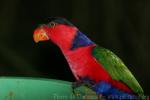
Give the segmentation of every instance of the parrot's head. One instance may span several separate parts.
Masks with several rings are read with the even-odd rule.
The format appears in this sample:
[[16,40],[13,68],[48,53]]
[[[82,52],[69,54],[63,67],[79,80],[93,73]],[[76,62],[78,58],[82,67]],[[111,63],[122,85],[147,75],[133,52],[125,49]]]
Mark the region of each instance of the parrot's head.
[[37,44],[37,42],[42,41],[50,40],[55,44],[64,49],[69,49],[71,46],[73,39],[75,36],[78,29],[71,23],[65,19],[63,18],[56,17],[52,18],[49,18],[47,23],[45,23],[41,25],[36,29],[35,29],[33,37],[34,37],[34,40]]

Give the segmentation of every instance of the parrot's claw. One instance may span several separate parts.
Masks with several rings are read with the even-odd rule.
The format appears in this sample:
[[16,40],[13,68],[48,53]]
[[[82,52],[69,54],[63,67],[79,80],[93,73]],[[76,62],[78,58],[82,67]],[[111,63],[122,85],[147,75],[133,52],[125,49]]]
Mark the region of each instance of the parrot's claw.
[[86,86],[87,88],[92,89],[93,85],[94,85],[93,81],[88,78],[84,77],[86,78],[81,78],[80,80],[73,83],[72,82],[72,86],[73,92],[72,90],[73,94],[77,95],[79,94],[75,92],[75,89],[82,86]]
[[[94,100],[106,100],[104,99],[102,94],[97,94],[93,89],[93,88],[95,85],[94,86],[95,83],[87,78],[82,78],[82,79],[76,82],[72,83],[72,91],[74,95],[78,97],[82,97],[86,100],[90,100],[90,98],[94,98]],[[87,98],[89,99],[86,99]]]
[[75,82],[72,84],[72,88],[74,89],[81,86],[85,86],[89,88],[92,88],[94,84],[94,82],[88,78],[84,77],[86,78],[81,78],[80,80]]

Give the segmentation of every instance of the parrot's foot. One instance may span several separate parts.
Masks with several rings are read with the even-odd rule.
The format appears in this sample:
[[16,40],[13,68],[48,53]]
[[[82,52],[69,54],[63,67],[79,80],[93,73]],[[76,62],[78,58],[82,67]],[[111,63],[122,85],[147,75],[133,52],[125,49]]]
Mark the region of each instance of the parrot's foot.
[[73,83],[72,84],[72,89],[74,89],[81,86],[85,86],[91,89],[92,89],[92,87],[94,84],[94,82],[88,78],[84,77],[85,78],[81,78],[80,80]]
[[72,91],[75,96],[81,97],[82,95],[83,98],[87,98],[82,100],[92,100],[90,99],[95,100],[105,100],[103,97],[103,95],[99,93],[97,95],[97,91],[94,91],[95,85],[96,83],[90,79],[86,77],[85,78],[81,78],[79,81],[72,83],[72,90],[74,91]]
[[92,87],[94,84],[94,82],[88,78],[81,78],[80,80],[73,83],[72,84],[72,88],[73,92],[72,90],[73,94],[74,94],[78,96],[79,96],[79,93],[76,93],[75,90],[77,88],[83,86],[87,88],[92,89]]

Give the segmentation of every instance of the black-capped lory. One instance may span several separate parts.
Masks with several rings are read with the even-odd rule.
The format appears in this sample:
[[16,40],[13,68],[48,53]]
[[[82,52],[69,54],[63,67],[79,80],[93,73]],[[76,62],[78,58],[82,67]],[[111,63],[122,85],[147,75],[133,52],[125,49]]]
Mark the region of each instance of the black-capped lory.
[[109,50],[97,45],[97,44],[92,41],[75,26],[70,22],[64,18],[56,17],[52,17],[51,19],[50,17],[48,22],[40,25],[34,32],[34,41],[36,42],[50,40],[60,48],[66,59],[70,67],[73,74],[77,80],[78,81],[73,84],[73,89],[81,85],[86,85],[99,95],[103,95],[104,97],[108,99],[112,98],[116,99],[121,98],[135,99],[144,98],[144,94],[142,89],[138,82],[126,66],[119,57],[117,57],[114,53]]

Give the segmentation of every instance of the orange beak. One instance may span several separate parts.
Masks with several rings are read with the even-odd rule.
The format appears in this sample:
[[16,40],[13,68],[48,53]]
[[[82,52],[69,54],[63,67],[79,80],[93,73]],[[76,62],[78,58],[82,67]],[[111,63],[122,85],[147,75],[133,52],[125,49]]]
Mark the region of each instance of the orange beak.
[[45,29],[39,28],[37,28],[34,32],[34,33],[33,37],[35,42],[38,43],[40,41],[44,41],[49,40],[49,38],[44,30]]

